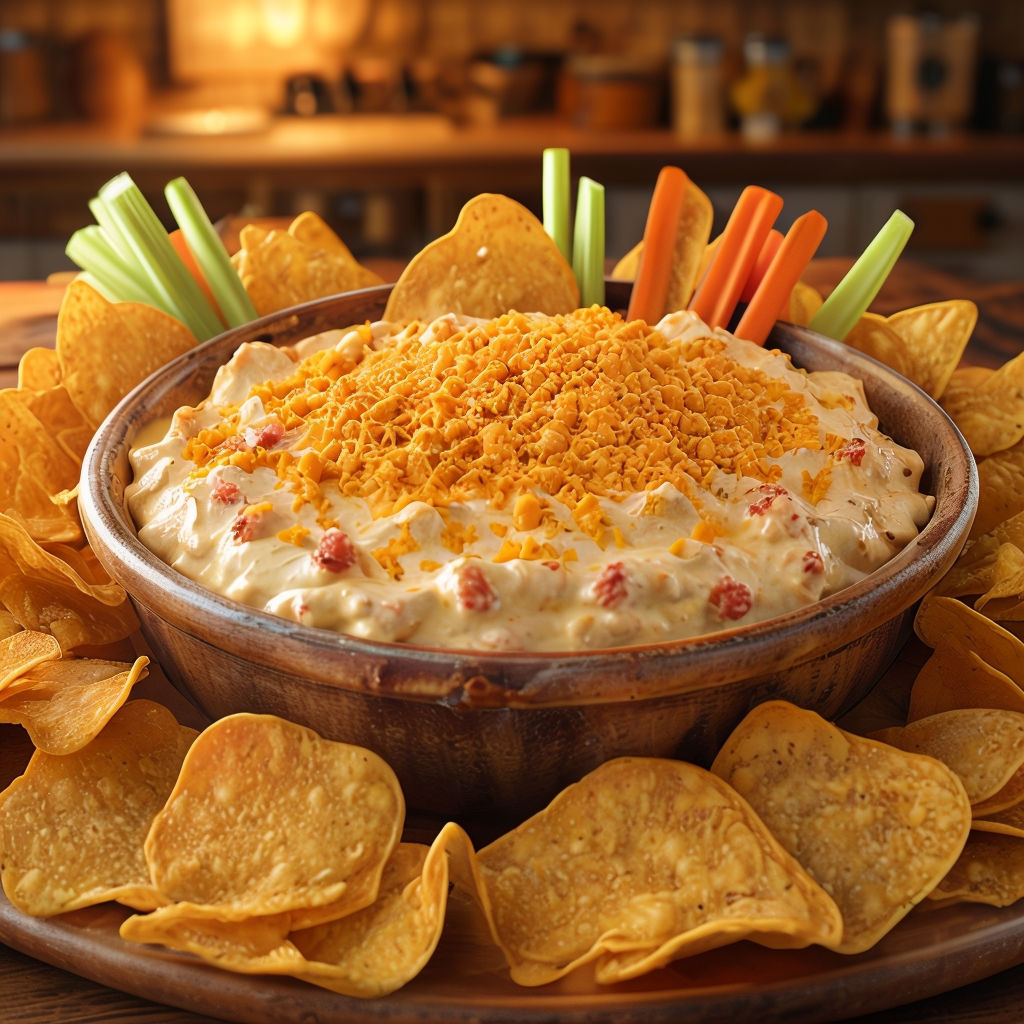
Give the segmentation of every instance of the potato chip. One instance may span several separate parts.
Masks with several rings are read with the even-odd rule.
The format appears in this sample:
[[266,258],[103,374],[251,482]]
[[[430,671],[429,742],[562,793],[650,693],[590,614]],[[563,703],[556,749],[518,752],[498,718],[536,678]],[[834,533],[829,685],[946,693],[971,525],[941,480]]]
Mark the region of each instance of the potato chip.
[[979,458],[1012,447],[1024,438],[1024,352],[970,386],[962,386],[947,390],[939,402],[963,434],[972,452]]
[[136,683],[145,675],[149,659],[141,656],[131,665],[87,658],[73,658],[49,662],[27,670],[6,690],[0,693],[0,721],[20,725],[25,728],[36,748],[52,755],[71,754],[95,738],[130,695]]
[[196,338],[181,322],[152,306],[134,302],[112,303],[81,279],[75,279],[67,288],[58,315],[56,345],[62,383],[86,422],[95,429],[122,398],[147,376],[196,344]]
[[832,947],[841,953],[857,953],[870,948],[900,921],[950,870],[965,842],[971,823],[971,805],[958,776],[938,760],[844,732],[815,713],[782,701],[769,701],[753,709],[724,743],[711,768],[748,800],[777,839],[834,898],[843,915],[843,938]]
[[778,949],[839,942],[842,926],[836,906],[781,847],[742,798],[707,771],[692,764],[665,759],[624,757],[610,760],[564,790],[544,809],[482,850],[470,861],[477,897],[517,984],[543,985],[607,954],[637,954],[636,959],[608,965],[609,980],[638,974],[675,959],[746,938]]
[[11,684],[30,669],[42,663],[60,658],[61,652],[59,643],[51,634],[30,630],[19,630],[0,641],[0,699]]
[[399,838],[404,818],[404,801],[395,774],[383,760],[366,749],[322,739],[311,730],[268,715],[238,714],[224,718],[205,729],[189,753],[166,807],[157,815],[146,841],[146,854],[154,884],[169,900],[203,905],[194,912],[227,921],[290,912],[305,925],[362,908],[374,899],[383,866]]
[[554,314],[570,312],[579,306],[580,294],[573,270],[535,215],[519,203],[503,195],[483,193],[465,203],[452,229],[423,248],[407,265],[394,286],[385,308],[384,319],[392,321],[427,320],[451,312],[486,318],[497,317],[509,311]]
[[1003,907],[1014,904],[1024,896],[1024,841],[1019,836],[977,831],[972,832],[959,859],[930,895],[930,899],[941,905],[968,902]]
[[317,214],[306,212],[298,216],[286,230],[268,229],[250,223],[240,231],[240,248],[232,258],[241,279],[259,315],[265,315],[306,301],[383,283],[378,275],[360,264],[336,233]]
[[958,708],[922,718],[901,727],[885,730],[878,738],[905,751],[928,755],[946,764],[961,779],[976,816],[979,805],[998,810],[1017,802],[1004,796],[997,799],[1014,777],[1024,769],[1024,713],[986,708]]
[[126,703],[93,741],[72,755],[56,757],[37,750],[24,773],[0,795],[0,878],[9,901],[24,913],[45,917],[115,899],[138,909],[151,909],[162,901],[151,884],[142,846],[153,818],[167,798],[195,731],[179,725],[171,713],[157,703],[139,700]]
[[138,629],[138,622],[123,589],[111,581],[96,583],[84,579],[67,562],[43,549],[33,540],[25,526],[8,516],[0,515],[0,603],[25,629],[53,633],[65,654],[82,645],[110,643],[130,635]]

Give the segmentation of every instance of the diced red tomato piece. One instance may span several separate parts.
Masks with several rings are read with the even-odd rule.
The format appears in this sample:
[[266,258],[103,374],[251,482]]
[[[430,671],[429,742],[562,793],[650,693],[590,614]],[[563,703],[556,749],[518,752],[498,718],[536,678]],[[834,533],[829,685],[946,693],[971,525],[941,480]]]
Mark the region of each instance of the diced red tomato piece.
[[600,605],[607,608],[615,606],[626,598],[628,587],[628,575],[622,562],[614,562],[608,564],[600,573],[594,585],[595,598]]
[[261,514],[247,512],[244,508],[236,517],[231,528],[232,538],[237,543],[246,543],[256,538],[263,518]]
[[836,450],[835,454],[835,458],[840,460],[844,459],[848,459],[853,466],[860,466],[864,457],[866,450],[866,442],[859,437],[855,437],[842,447]]
[[333,573],[340,573],[352,566],[357,561],[357,550],[347,533],[335,528],[330,528],[323,535],[312,557],[317,566]]
[[776,498],[788,494],[787,489],[779,485],[766,483],[756,489],[762,495],[748,507],[748,515],[755,516],[766,514],[771,507]]
[[819,552],[812,550],[808,550],[803,557],[803,572],[817,575],[824,572],[824,565],[822,556]]
[[244,499],[239,487],[234,483],[228,480],[221,478],[217,478],[211,490],[211,501],[221,504],[228,505],[236,504]]
[[753,593],[748,585],[725,574],[712,588],[709,594],[709,602],[718,608],[719,614],[723,619],[736,620],[741,618],[749,612],[753,604]]
[[460,607],[470,611],[487,611],[492,607],[497,599],[497,595],[480,567],[470,564],[461,568],[458,573],[456,592],[456,598]]
[[265,449],[273,448],[281,439],[284,434],[284,426],[278,419],[272,419],[257,427],[246,427],[244,438],[248,447],[252,448],[261,447]]

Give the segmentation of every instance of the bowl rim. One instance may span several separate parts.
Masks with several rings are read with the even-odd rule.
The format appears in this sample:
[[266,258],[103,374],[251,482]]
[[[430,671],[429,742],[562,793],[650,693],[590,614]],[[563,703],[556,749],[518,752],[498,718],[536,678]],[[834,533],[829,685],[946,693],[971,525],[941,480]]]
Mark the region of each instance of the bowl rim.
[[[161,397],[190,384],[206,394],[214,371],[243,340],[286,344],[339,324],[333,317],[339,305],[355,311],[345,324],[378,318],[391,285],[380,285],[308,301],[224,332],[181,355],[140,383],[117,404],[95,433],[84,457],[78,501],[85,535],[105,571],[126,590],[131,601],[197,639],[244,658],[250,651],[243,636],[254,628],[273,640],[283,671],[295,664],[289,652],[312,654],[325,665],[315,681],[348,688],[376,689],[375,683],[341,679],[327,667],[339,658],[360,658],[376,665],[412,659],[427,672],[443,672],[450,678],[446,690],[423,696],[452,702],[463,701],[466,682],[479,676],[506,679],[505,686],[525,704],[546,703],[545,688],[561,691],[559,680],[582,669],[603,675],[618,671],[628,678],[651,659],[668,659],[679,665],[708,658],[721,682],[741,678],[752,659],[782,671],[827,650],[837,650],[914,605],[954,562],[966,540],[978,505],[978,470],[965,438],[942,408],[916,385],[880,361],[809,329],[784,322],[777,323],[766,344],[790,352],[798,366],[807,353],[820,352],[830,366],[862,378],[871,408],[873,393],[922,404],[934,421],[935,447],[941,454],[938,464],[926,464],[926,478],[937,501],[930,520],[904,549],[863,579],[819,601],[772,618],[703,635],[640,645],[571,651],[485,651],[377,641],[299,624],[213,593],[166,564],[140,542],[118,489],[118,468],[142,426],[156,418]],[[629,283],[609,281],[607,304],[624,307]],[[607,683],[589,696],[592,703],[616,699],[614,684]],[[882,581],[893,600],[881,603],[873,599]],[[664,683],[644,696],[661,696],[673,688]],[[190,610],[170,618],[167,605]]]

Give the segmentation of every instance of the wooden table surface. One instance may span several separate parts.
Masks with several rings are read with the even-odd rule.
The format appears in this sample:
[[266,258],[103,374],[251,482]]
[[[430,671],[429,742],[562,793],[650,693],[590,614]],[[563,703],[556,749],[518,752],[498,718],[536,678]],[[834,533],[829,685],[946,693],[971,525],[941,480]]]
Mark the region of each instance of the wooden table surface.
[[[101,1024],[105,1022],[136,1022],[140,1024],[196,1024],[221,1018],[207,1017],[150,1002],[96,984],[0,945],[0,1019],[25,1024]],[[1024,281],[981,284],[901,260],[873,307],[885,313],[936,299],[959,297],[973,298],[980,307],[979,323],[967,355],[970,361],[994,366],[1024,350]],[[929,1021],[962,1024],[1019,1020],[1024,999],[1024,964],[971,985],[907,1006],[855,1019],[864,1024]],[[53,346],[62,285],[39,282],[0,282],[0,386],[14,384],[18,357],[28,346]],[[819,261],[810,268],[806,279],[826,290],[843,274],[845,261]],[[842,1007],[823,1007],[822,1019],[835,1019]]]

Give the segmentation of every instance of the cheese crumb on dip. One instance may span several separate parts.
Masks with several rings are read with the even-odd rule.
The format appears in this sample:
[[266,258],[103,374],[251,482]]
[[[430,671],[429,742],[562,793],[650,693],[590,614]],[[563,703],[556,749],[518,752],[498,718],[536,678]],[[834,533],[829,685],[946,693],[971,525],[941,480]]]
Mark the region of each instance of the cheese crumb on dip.
[[218,373],[210,396],[197,407],[178,410],[164,439],[133,451],[129,504],[143,542],[170,565],[214,592],[298,622],[364,638],[464,649],[567,651],[668,641],[762,620],[815,601],[864,577],[908,543],[929,517],[934,499],[919,492],[923,460],[880,433],[859,381],[841,373],[796,370],[787,356],[709,329],[691,313],[672,313],[654,328],[596,306],[559,317],[511,313],[486,321],[447,314],[426,325],[376,323],[319,335],[288,351],[260,343],[244,345]]

